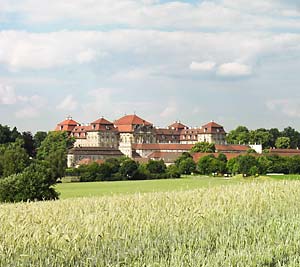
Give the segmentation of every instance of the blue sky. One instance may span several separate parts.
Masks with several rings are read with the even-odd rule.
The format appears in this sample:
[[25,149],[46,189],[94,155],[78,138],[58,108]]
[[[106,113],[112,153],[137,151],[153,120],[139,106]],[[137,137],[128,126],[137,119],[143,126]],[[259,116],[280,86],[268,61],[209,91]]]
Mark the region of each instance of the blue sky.
[[222,123],[227,131],[241,124],[254,128],[264,127],[268,128],[275,127],[281,128],[290,125],[300,131],[300,6],[299,1],[275,0],[218,0],[204,1],[114,0],[0,0],[0,123],[15,126],[22,130],[52,130],[57,123],[69,115],[79,122],[88,123],[103,115],[110,120],[114,120],[125,114],[136,113],[158,126],[166,126],[175,120],[180,120],[190,126],[198,126],[212,120]]

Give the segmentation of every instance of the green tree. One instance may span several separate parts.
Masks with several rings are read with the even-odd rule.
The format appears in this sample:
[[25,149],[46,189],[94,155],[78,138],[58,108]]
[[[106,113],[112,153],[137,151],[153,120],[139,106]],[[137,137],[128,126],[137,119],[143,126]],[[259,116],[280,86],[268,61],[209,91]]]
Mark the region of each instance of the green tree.
[[285,129],[281,132],[281,136],[284,137],[288,137],[290,140],[290,147],[295,149],[296,148],[300,146],[300,136],[299,132],[294,129],[293,128],[289,126],[290,127],[283,128]]
[[272,137],[270,133],[266,129],[262,128],[259,129],[250,131],[249,134],[249,142],[253,144],[261,144],[263,148],[271,147],[270,146],[270,141]]
[[47,136],[43,141],[37,151],[37,158],[40,160],[45,160],[49,163],[52,170],[52,176],[54,180],[55,180],[64,176],[67,165],[67,154],[68,148],[72,147],[74,140],[73,138],[70,138],[66,132],[49,132]]
[[33,138],[34,140],[34,145],[37,150],[41,145],[44,140],[47,136],[47,132],[42,131],[38,131],[38,133],[37,131]]
[[215,158],[215,156],[211,154],[200,158],[197,165],[197,169],[200,174],[210,175],[211,174],[215,171],[212,168],[212,163]]
[[23,146],[27,153],[30,157],[34,157],[35,155],[35,147],[34,140],[32,134],[32,133],[27,131],[22,133],[22,137],[24,144]]
[[167,168],[163,160],[149,160],[147,164],[146,165],[147,170],[151,173],[160,174],[162,174],[166,172],[166,168]]
[[127,158],[121,162],[120,169],[119,168],[120,175],[126,179],[133,179],[138,172],[138,163],[133,160],[129,158]]
[[23,172],[18,174],[14,174],[5,178],[0,181],[0,202],[14,202],[32,200],[44,200],[57,199],[59,195],[52,186],[53,184],[49,178],[50,174],[50,170],[43,164],[39,162],[33,162],[29,167],[25,168]]
[[5,144],[15,142],[17,139],[21,137],[21,134],[18,132],[16,127],[13,128],[13,130],[9,130],[11,129],[7,126],[4,126],[0,125],[0,144]]
[[289,137],[278,137],[275,143],[276,148],[285,149],[290,148],[291,141]]
[[270,138],[270,142],[268,148],[272,148],[275,147],[275,143],[278,137],[280,137],[281,133],[280,132],[277,128],[271,128],[269,131],[271,137]]
[[227,163],[227,158],[225,154],[221,153],[220,153],[217,158],[218,160],[222,162]]
[[178,168],[175,164],[173,164],[167,167],[167,173],[169,178],[180,178],[181,174]]
[[194,158],[187,158],[182,160],[181,160],[178,166],[178,169],[181,174],[185,174],[190,175],[190,174],[195,172],[196,170],[196,164],[193,159]]
[[2,172],[2,176],[5,177],[22,172],[30,163],[29,157],[24,148],[22,147],[23,143],[20,139],[18,142],[12,143],[8,145],[4,152],[2,157],[1,158]]
[[258,170],[259,168],[259,164],[257,160],[254,156],[250,155],[245,155],[238,157],[239,167],[239,172],[244,175],[248,176],[251,175],[250,169],[254,166],[256,166]]
[[300,174],[300,156],[296,155],[297,156],[294,156],[287,158],[287,162],[290,175],[291,174]]
[[215,150],[215,145],[211,143],[205,142],[199,142],[197,143],[192,147],[191,152],[194,153],[200,152],[205,153],[214,153],[216,149]]
[[236,129],[229,132],[226,138],[227,142],[227,143],[232,144],[248,144],[250,140],[249,131],[247,127],[243,126],[238,126]]

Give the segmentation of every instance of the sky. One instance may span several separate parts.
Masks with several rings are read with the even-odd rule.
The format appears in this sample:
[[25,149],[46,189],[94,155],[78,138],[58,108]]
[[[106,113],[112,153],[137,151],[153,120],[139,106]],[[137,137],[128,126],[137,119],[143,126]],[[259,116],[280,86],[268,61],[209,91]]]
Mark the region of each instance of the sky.
[[69,115],[80,123],[89,123],[103,116],[112,121],[126,114],[135,113],[159,127],[164,127],[178,120],[193,128],[212,120],[219,122],[228,131],[244,124],[251,129],[293,126],[300,131],[300,0],[200,0],[178,1],[154,0],[0,0],[0,125],[16,126],[21,131],[51,130]]

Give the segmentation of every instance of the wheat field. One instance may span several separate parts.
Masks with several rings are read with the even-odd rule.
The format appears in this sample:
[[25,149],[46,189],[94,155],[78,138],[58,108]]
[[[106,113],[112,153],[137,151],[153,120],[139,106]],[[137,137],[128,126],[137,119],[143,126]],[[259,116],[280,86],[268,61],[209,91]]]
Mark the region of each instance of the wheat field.
[[296,181],[282,182],[254,183],[224,186],[188,191],[126,195],[70,199],[57,201],[0,205],[0,266],[10,267],[43,266],[59,267],[68,266],[152,266],[196,266],[300,266],[300,182]]

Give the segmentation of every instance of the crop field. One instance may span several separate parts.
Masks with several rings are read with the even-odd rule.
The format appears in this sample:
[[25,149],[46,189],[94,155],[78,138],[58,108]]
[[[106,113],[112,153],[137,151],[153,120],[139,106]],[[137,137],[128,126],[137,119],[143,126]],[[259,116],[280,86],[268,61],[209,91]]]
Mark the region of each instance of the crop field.
[[213,187],[221,185],[226,185],[251,182],[252,181],[262,181],[271,180],[271,178],[266,177],[254,178],[256,179],[250,178],[245,179],[240,176],[234,178],[226,179],[222,177],[194,176],[189,176],[179,179],[143,180],[145,181],[128,181],[106,182],[72,183],[67,183],[57,184],[56,189],[61,193],[60,198],[62,199],[78,197],[85,197],[98,196],[122,194],[157,192],[180,191]]
[[229,266],[300,266],[300,181],[277,181],[258,183],[254,182],[205,188],[195,190],[151,193],[82,198],[77,198],[48,202],[9,204],[0,204],[0,266],[10,267],[45,266],[58,267],[75,266],[152,266],[183,266]]

